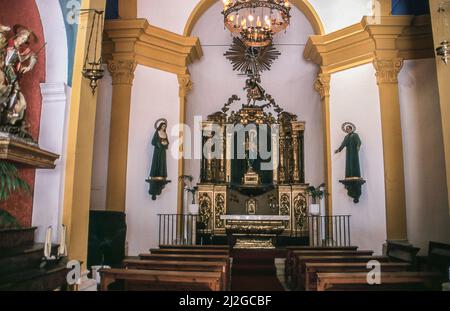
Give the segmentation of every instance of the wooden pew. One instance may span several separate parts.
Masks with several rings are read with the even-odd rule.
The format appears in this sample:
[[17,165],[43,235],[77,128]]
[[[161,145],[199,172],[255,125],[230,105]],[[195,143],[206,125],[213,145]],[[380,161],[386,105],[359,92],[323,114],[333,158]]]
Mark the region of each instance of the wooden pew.
[[162,249],[216,249],[229,250],[229,246],[227,245],[159,245],[159,248]]
[[229,250],[221,249],[179,249],[175,248],[171,249],[158,249],[152,248],[154,249],[150,249],[150,253],[153,254],[198,254],[219,255],[229,255],[230,251]]
[[126,287],[135,285],[137,285],[139,289],[148,290],[163,290],[169,288],[172,290],[202,290],[221,291],[223,283],[220,272],[177,271],[142,270],[130,269],[100,269],[101,279],[101,291],[107,291],[109,285],[119,280],[125,281]]
[[336,290],[392,290],[431,289],[437,289],[439,274],[427,272],[386,272],[381,274],[381,285],[369,285],[367,282],[367,273],[354,272],[350,273],[317,273],[317,291]]
[[152,270],[175,271],[190,271],[221,272],[222,276],[223,284],[223,289],[225,290],[230,288],[230,272],[226,262],[222,261],[177,261],[155,260],[126,259],[123,263],[124,268],[142,270]]
[[293,260],[293,251],[304,250],[309,250],[313,251],[314,250],[318,251],[323,250],[332,250],[355,251],[359,248],[356,246],[349,246],[329,247],[307,246],[288,246],[286,247],[287,253],[285,263],[285,280],[288,280],[291,275],[291,271]]
[[293,250],[291,257],[291,265],[287,272],[285,279],[288,285],[292,282],[292,276],[296,275],[298,266],[297,261],[297,257],[302,256],[369,256],[373,255],[373,251],[367,250],[326,250]]
[[[364,262],[360,263],[305,263],[305,283],[300,285],[304,285],[304,289],[308,291],[312,291],[317,289],[317,273],[332,273],[355,272],[368,272],[371,270],[367,269],[367,263]],[[407,271],[411,269],[411,265],[409,263],[397,262],[387,262],[385,263],[381,263],[381,271],[384,272]]]
[[140,259],[149,260],[171,260],[194,261],[225,261],[229,263],[230,259],[229,255],[218,254],[214,255],[204,254],[140,254],[139,257]]
[[390,258],[386,256],[348,256],[342,255],[344,256],[300,256],[296,257],[296,262],[295,273],[292,277],[291,286],[294,289],[298,288],[300,284],[305,284],[305,275],[306,263],[340,263],[349,262],[353,263],[358,262],[367,263],[372,260],[376,260],[382,263],[385,262],[389,262]]

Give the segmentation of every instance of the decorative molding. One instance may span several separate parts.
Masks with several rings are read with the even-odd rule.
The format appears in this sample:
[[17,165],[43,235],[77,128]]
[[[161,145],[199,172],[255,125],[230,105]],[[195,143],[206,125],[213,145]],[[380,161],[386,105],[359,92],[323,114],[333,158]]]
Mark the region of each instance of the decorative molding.
[[134,74],[137,64],[132,60],[108,60],[108,69],[111,75],[112,79],[112,85],[123,84],[132,85],[134,78]]
[[105,34],[103,44],[103,58],[108,61],[112,59],[119,60],[133,61],[141,65],[177,74],[188,74],[187,66],[197,60],[201,58],[203,54],[199,39],[194,37],[188,37],[179,35],[155,26],[150,25],[146,19],[119,19],[105,21]]
[[389,59],[380,59],[376,58],[373,62],[376,72],[377,82],[378,84],[387,83],[398,83],[398,75],[403,66],[403,59],[399,58]]
[[322,100],[326,97],[330,97],[330,86],[331,76],[330,74],[326,74],[320,73],[318,76],[314,85],[315,90],[320,94]]
[[407,16],[384,16],[380,17],[380,23],[374,23],[373,17],[365,16],[361,22],[325,35],[314,35],[309,38],[303,54],[305,58],[320,66],[323,73],[333,73],[373,62],[374,58],[383,56],[378,54],[384,50],[395,51],[398,57],[405,59],[413,59],[433,57],[434,53],[430,20],[426,17],[422,16],[417,17]]
[[193,86],[193,83],[190,77],[191,76],[187,74],[185,75],[178,75],[179,89],[179,95],[180,99],[187,96],[192,90]]

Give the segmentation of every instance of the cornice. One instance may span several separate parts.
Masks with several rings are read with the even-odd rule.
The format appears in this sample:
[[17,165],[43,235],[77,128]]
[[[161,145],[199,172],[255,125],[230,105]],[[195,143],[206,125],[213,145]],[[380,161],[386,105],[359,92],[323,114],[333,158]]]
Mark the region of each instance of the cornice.
[[118,20],[110,20],[105,22],[105,32],[103,46],[103,56],[105,61],[113,60],[128,61],[133,61],[138,64],[166,71],[177,74],[186,74],[188,65],[201,58],[203,54],[198,37],[187,37],[173,33],[158,27],[150,25],[146,19],[120,19]]
[[391,16],[381,17],[376,24],[374,18],[366,16],[358,23],[331,33],[319,36],[315,35],[310,37],[306,45],[304,52],[304,58],[320,66],[323,72],[331,73],[341,71],[346,69],[373,62],[374,58],[387,51],[403,59],[413,59],[433,57],[433,45],[430,19],[425,16],[420,16],[415,18],[411,16]]

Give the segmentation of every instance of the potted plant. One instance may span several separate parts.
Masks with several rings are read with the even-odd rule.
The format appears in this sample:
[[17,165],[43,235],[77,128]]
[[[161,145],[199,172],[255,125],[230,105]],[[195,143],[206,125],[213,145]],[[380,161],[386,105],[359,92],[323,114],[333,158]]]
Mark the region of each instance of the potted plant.
[[191,204],[188,204],[188,213],[191,214],[197,214],[198,212],[198,206],[195,202],[195,195],[198,189],[197,187],[191,185],[194,179],[191,175],[183,175],[179,177],[181,181],[182,180],[184,184],[184,189],[187,193],[192,195],[192,199]]
[[[0,210],[0,249],[2,248],[13,247],[28,244],[32,244],[34,241],[34,232],[36,228],[22,228],[16,218],[6,211],[1,209]],[[15,165],[2,159],[0,162],[0,203],[8,200],[11,194],[15,192],[21,192],[30,193],[30,187],[27,182],[21,179],[18,173],[18,171]]]
[[307,188],[307,192],[310,196],[311,194],[312,202],[310,205],[310,214],[313,215],[320,215],[320,201],[324,196],[326,194],[324,190],[321,190],[325,187],[324,183],[317,187],[311,186]]

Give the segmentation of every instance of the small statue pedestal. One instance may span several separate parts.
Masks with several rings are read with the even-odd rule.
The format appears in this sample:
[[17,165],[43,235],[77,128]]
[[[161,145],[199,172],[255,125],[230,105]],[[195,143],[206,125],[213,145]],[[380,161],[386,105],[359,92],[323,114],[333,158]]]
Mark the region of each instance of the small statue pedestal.
[[352,198],[354,203],[359,203],[359,197],[360,199],[362,193],[361,189],[362,187],[366,182],[365,180],[359,177],[352,177],[350,178],[345,178],[344,180],[340,180],[340,183],[344,184],[345,187],[349,196]]

